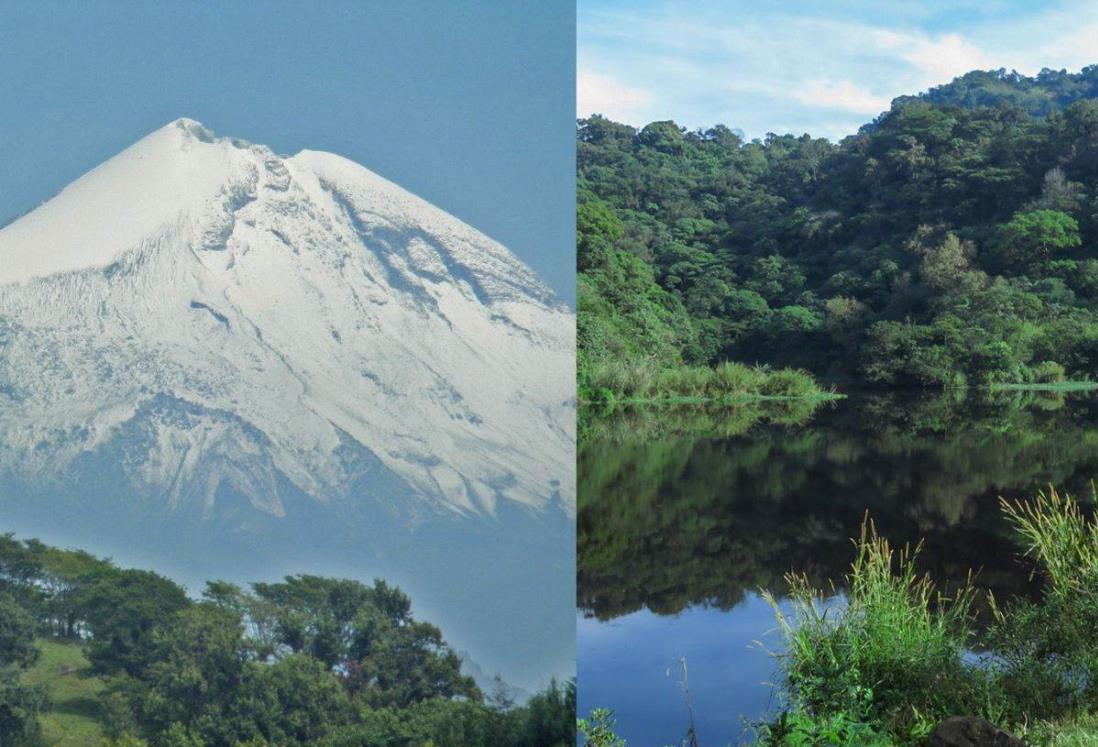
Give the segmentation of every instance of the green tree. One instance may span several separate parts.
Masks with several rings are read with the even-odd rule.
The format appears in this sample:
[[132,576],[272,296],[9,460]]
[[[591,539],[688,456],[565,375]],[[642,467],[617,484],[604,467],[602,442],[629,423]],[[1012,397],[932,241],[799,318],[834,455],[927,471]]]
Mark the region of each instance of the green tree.
[[28,668],[38,659],[39,651],[35,645],[36,621],[16,600],[11,594],[0,594],[0,667]]
[[48,702],[43,692],[38,689],[25,685],[20,681],[19,670],[11,667],[0,667],[0,743],[14,747],[37,747],[41,741],[41,734],[38,719],[40,714],[46,709]]
[[527,705],[528,714],[524,729],[524,744],[534,747],[570,747],[576,743],[576,696],[575,681],[571,680],[563,685],[553,680],[544,691],[535,695]]
[[606,204],[600,201],[589,201],[577,205],[577,262],[580,270],[584,270],[605,267],[616,243],[621,239],[624,233],[623,223]]
[[255,723],[260,734],[272,744],[282,745],[315,744],[317,740],[345,728],[354,722],[354,710],[350,699],[337,678],[320,662],[306,655],[296,654],[280,660],[269,666],[252,668],[250,677],[236,706],[237,717],[246,716]]
[[1078,222],[1071,216],[1056,210],[1040,209],[1018,213],[1001,228],[1001,252],[1009,266],[1025,271],[1036,268],[1047,270],[1053,258],[1068,249],[1078,247],[1081,243]]
[[357,693],[374,707],[404,707],[428,699],[463,697],[479,701],[482,695],[472,679],[461,674],[461,659],[444,643],[440,630],[429,623],[417,622],[396,625],[381,619],[372,630],[356,644],[359,656],[351,665],[350,684]]
[[111,569],[97,575],[80,592],[80,607],[91,637],[87,652],[95,671],[103,673],[125,673],[136,677],[154,660],[150,646],[152,633],[160,626],[171,623],[175,614],[190,604],[183,589],[168,579],[149,571]]
[[[222,721],[246,677],[247,653],[240,620],[230,612],[209,604],[191,606],[174,614],[171,619],[150,632],[144,646],[147,650],[145,667],[138,673],[141,685],[136,692],[137,711],[141,722],[152,733],[166,732],[173,724],[179,724],[200,735],[205,729],[200,724]],[[246,733],[238,736],[246,738],[252,735]]]
[[36,688],[21,683],[21,672],[37,660],[39,652],[35,645],[36,620],[18,604],[10,593],[0,594],[0,744],[22,746],[37,745],[39,740],[38,716],[47,704],[44,694]]

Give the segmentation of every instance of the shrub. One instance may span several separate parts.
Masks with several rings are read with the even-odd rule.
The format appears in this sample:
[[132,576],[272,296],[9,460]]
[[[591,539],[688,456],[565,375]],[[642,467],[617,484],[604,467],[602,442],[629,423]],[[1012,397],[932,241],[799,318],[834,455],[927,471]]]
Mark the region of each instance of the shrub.
[[879,732],[876,725],[864,722],[858,717],[845,711],[818,717],[797,711],[786,711],[775,722],[765,725],[759,730],[758,743],[764,747],[807,747],[821,745],[832,747],[891,747],[891,740]]
[[[992,624],[978,642],[970,630],[974,594],[970,583],[952,599],[942,597],[929,579],[913,570],[919,549],[896,555],[867,523],[857,544],[856,558],[848,577],[845,604],[825,604],[823,594],[811,588],[803,576],[790,576],[793,613],[785,615],[769,595],[788,645],[782,661],[792,708],[761,731],[769,744],[858,744],[857,739],[885,734],[892,744],[918,744],[937,722],[953,715],[973,714],[1023,730],[1034,724],[1041,744],[1098,744],[1094,727],[1079,722],[1098,709],[1098,560],[1098,519],[1090,518],[1071,497],[1051,490],[1030,501],[1002,502],[1002,511],[1048,584],[1040,601],[1018,600],[1001,609],[991,598]],[[977,644],[989,654],[974,661],[969,653]]]
[[876,723],[901,744],[924,738],[935,723],[958,712],[979,712],[988,683],[982,673],[965,665],[963,656],[969,643],[973,589],[968,585],[950,600],[939,593],[928,576],[916,574],[914,565],[920,548],[895,554],[887,541],[877,535],[871,522],[867,522],[857,543],[856,558],[846,579],[848,591],[844,603],[827,599],[823,593],[811,587],[805,576],[789,575],[793,610],[790,616],[783,612],[774,596],[768,595],[788,647],[782,661],[793,710],[824,720],[842,712],[863,723]]
[[1059,718],[1078,710],[1098,708],[1098,641],[1093,632],[1098,629],[1098,520],[1088,518],[1074,499],[1051,488],[1048,493],[1040,492],[1033,501],[1001,502],[1003,511],[1049,584],[1041,602],[1017,601],[1004,610],[995,609],[995,624],[987,637],[998,658],[998,676],[1015,720]]
[[584,739],[583,747],[625,747],[626,742],[615,734],[613,713],[608,709],[594,709],[588,719],[577,719],[577,730]]
[[588,402],[605,403],[633,400],[652,400],[681,398],[726,399],[761,397],[815,397],[823,394],[810,374],[798,370],[784,369],[772,371],[764,367],[754,367],[734,362],[723,362],[714,367],[681,365],[669,366],[647,359],[634,361],[603,361],[588,367],[580,387],[580,397]]
[[772,372],[765,376],[759,389],[760,393],[766,396],[775,396],[790,397],[811,396],[820,392],[810,374],[803,371],[788,369],[784,369]]
[[754,368],[737,362],[723,362],[716,365],[713,370],[713,376],[715,385],[719,390],[727,392],[737,392],[758,391],[761,383],[766,377],[766,369]]
[[1038,383],[1058,383],[1065,380],[1065,368],[1061,365],[1053,361],[1044,361],[1032,367],[1031,372],[1033,382]]

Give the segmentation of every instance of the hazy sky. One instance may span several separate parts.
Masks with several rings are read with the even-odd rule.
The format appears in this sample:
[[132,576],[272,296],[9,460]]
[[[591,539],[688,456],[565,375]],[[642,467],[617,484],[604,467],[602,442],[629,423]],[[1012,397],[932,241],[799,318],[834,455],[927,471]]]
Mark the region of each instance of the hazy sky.
[[570,303],[574,298],[574,4],[569,0],[524,3],[444,0],[285,2],[98,2],[6,0],[0,10],[0,225],[37,205],[71,181],[156,128],[182,116],[195,118],[217,133],[263,143],[286,155],[305,148],[331,151],[349,157],[436,204],[510,247]]
[[885,109],[895,96],[919,92],[970,70],[1008,68],[1031,74],[1044,67],[1073,70],[1098,62],[1098,4],[1078,1],[1036,3],[1029,1],[882,2],[842,0],[765,3],[743,0],[580,0],[578,23],[578,111],[582,117],[596,112],[636,126],[664,118],[692,128],[721,123],[757,138],[769,132],[819,135],[836,139],[851,133]]

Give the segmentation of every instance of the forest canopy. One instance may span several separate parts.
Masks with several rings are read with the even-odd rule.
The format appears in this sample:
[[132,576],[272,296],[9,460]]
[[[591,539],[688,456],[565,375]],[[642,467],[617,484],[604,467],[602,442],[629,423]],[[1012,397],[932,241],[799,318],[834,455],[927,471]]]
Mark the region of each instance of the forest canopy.
[[[553,747],[575,744],[575,682],[550,685],[521,706],[501,679],[487,696],[461,669],[461,661],[434,625],[414,618],[410,597],[382,580],[369,585],[352,580],[303,575],[243,587],[221,581],[209,582],[200,599],[192,599],[174,582],[150,571],[122,568],[84,552],[59,548],[0,534],[0,744],[33,747],[44,743],[44,725],[70,739],[65,744],[105,744],[114,747],[248,747],[314,745],[333,747],[468,747],[474,746]],[[68,694],[66,702],[51,702],[49,683]],[[47,656],[67,662],[64,666],[37,666]],[[80,726],[82,735],[65,734]]]
[[839,143],[804,135],[772,135],[749,142],[725,125],[691,131],[665,120],[639,129],[596,116],[577,122],[579,369],[581,391],[595,370],[613,360],[651,361],[661,365],[713,365],[724,360],[803,369],[828,383],[877,387],[937,387],[1088,379],[1098,364],[1098,99],[1098,65],[1074,74],[1046,70],[1034,77],[1001,71],[973,72],[923,94],[897,98],[888,111]]

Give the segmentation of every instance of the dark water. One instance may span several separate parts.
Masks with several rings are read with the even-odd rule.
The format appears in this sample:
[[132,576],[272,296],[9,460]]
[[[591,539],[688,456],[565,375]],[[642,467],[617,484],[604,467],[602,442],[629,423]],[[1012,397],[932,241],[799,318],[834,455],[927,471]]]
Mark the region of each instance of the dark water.
[[751,407],[719,412],[682,408],[619,413],[607,418],[587,414],[582,422],[579,473],[577,644],[580,712],[607,706],[615,711],[619,731],[632,747],[681,744],[689,726],[679,661],[685,656],[700,745],[710,747],[750,742],[750,725],[780,708],[780,696],[770,684],[780,677],[772,652],[781,649],[771,609],[757,594],[763,587],[781,595],[786,571],[806,572],[818,585],[840,580],[852,559],[852,543],[868,510],[881,532],[896,544],[925,540],[920,566],[945,586],[962,582],[974,569],[978,586],[993,590],[999,600],[1035,592],[1035,583],[999,513],[998,497],[1026,497],[1051,483],[1083,498],[1091,495],[1090,479],[1098,474],[1098,396],[1016,392],[968,396],[863,395],[815,408],[808,404]]

